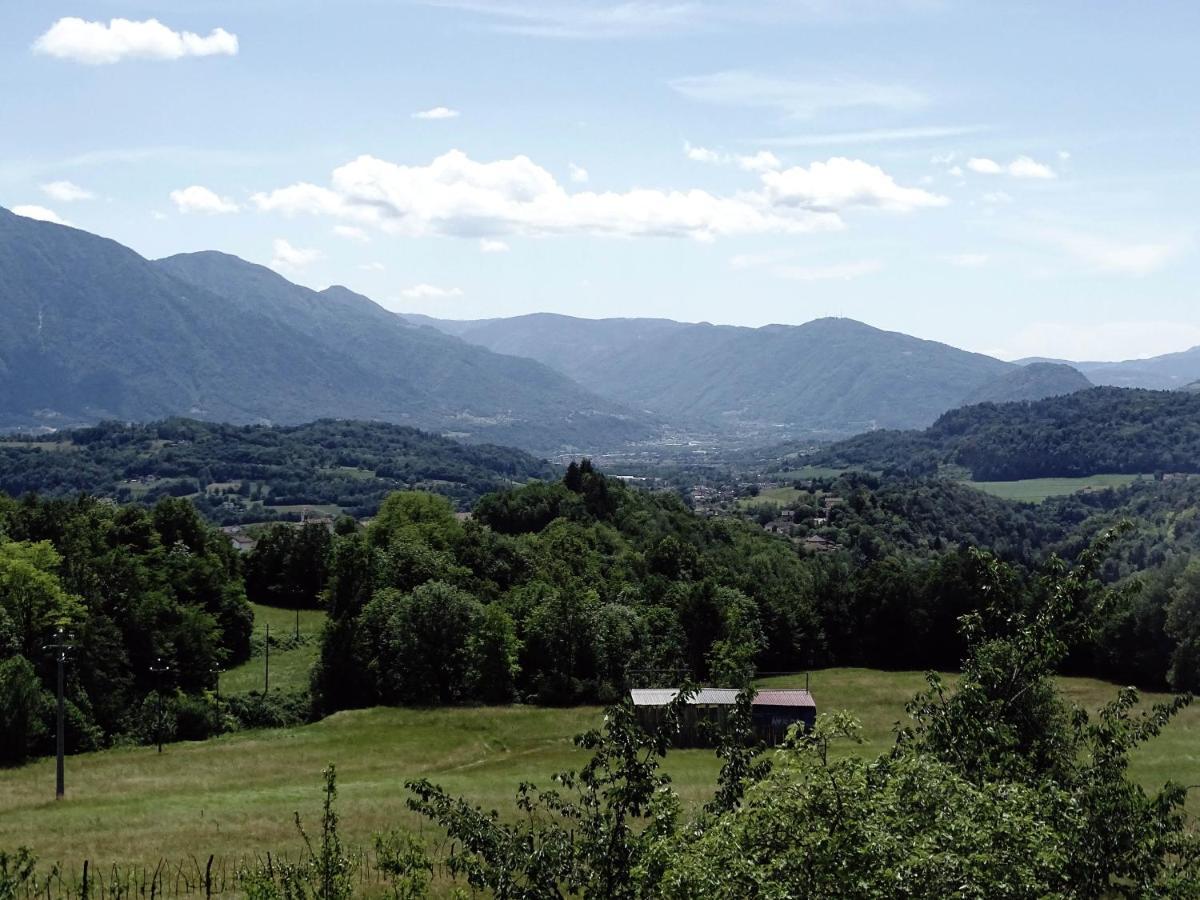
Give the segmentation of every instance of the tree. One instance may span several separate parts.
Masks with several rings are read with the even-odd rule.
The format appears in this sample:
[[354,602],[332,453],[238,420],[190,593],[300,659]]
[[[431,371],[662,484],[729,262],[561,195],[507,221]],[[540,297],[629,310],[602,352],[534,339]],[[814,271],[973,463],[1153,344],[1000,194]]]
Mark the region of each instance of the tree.
[[33,667],[27,659],[19,655],[0,662],[0,765],[15,765],[24,762],[28,757],[46,749],[49,732],[45,724],[51,704],[50,698],[43,690]]
[[43,646],[55,625],[69,623],[83,617],[83,605],[63,589],[57,573],[63,559],[48,541],[0,543],[0,603],[15,635],[18,651],[28,659],[40,658]]

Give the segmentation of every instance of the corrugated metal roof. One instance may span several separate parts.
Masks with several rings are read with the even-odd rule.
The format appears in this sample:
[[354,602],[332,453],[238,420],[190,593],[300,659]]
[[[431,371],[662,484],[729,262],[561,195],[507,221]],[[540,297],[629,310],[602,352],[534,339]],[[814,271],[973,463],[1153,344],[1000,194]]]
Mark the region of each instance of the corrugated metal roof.
[[[736,700],[738,690],[730,688],[702,688],[693,696],[688,701],[690,705],[732,705]],[[632,689],[630,693],[635,706],[663,706],[674,700],[678,693],[678,689]]]
[[[816,707],[810,692],[802,690],[766,690],[758,692],[753,701],[754,705],[771,706]],[[655,689],[632,689],[630,693],[634,706],[664,706],[674,700],[678,693],[678,689],[653,688]],[[702,688],[689,701],[689,705],[733,705],[736,701],[739,690],[731,688]]]
[[795,689],[788,690],[763,690],[758,692],[752,703],[756,706],[805,707],[815,707],[815,702],[808,691]]

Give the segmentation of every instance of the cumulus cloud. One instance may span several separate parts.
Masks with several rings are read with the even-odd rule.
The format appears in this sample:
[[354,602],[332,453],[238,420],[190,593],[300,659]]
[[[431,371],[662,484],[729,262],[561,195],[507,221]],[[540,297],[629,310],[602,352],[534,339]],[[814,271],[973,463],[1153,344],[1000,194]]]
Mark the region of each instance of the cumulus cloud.
[[790,117],[807,119],[827,111],[845,109],[886,109],[904,111],[919,109],[929,102],[923,93],[902,85],[846,80],[819,81],[784,78],[746,71],[725,71],[708,75],[678,78],[670,82],[671,88],[689,99],[720,105],[773,109]]
[[508,244],[501,240],[485,238],[480,240],[480,251],[486,253],[500,253],[507,252],[510,248]]
[[462,296],[463,291],[457,287],[447,288],[425,283],[420,283],[404,289],[400,291],[401,296],[410,299],[435,299],[457,297]]
[[70,223],[62,218],[55,212],[45,207],[37,205],[19,205],[12,207],[11,211],[17,215],[28,218],[52,223],[60,225],[69,225]]
[[370,238],[366,231],[362,227],[347,225],[335,225],[332,230],[334,234],[341,237],[362,242],[369,242]]
[[643,188],[621,192],[568,191],[549,172],[525,156],[479,163],[455,149],[422,166],[401,165],[364,155],[334,170],[329,188],[303,182],[252,196],[259,210],[293,215],[303,213],[327,215],[405,236],[442,235],[479,238],[516,234],[543,235],[681,236],[707,240],[726,235],[768,233],[799,233],[844,228],[838,210],[862,205],[898,210],[941,204],[945,200],[925,191],[901,187],[880,169],[858,161],[837,159],[815,164],[803,185],[797,169],[762,173],[758,189],[721,197],[700,189],[666,191]]
[[949,202],[946,198],[919,188],[903,187],[879,167],[858,160],[836,157],[824,162],[814,162],[808,167],[799,166],[779,171],[766,171],[761,177],[773,206],[804,209],[814,212],[833,212],[858,207],[869,207],[898,212],[907,212],[918,208],[944,206]]
[[572,182],[577,183],[587,183],[590,177],[587,169],[577,165],[573,162],[569,164],[569,175]]
[[719,164],[728,161],[727,154],[685,142],[684,147],[685,156],[692,161],[714,164]]
[[736,164],[745,171],[758,172],[772,171],[782,167],[781,161],[770,151],[763,150],[751,155],[741,155],[736,157]]
[[359,265],[358,269],[365,271],[384,271],[386,268],[383,263],[376,261],[371,262]]
[[62,180],[47,183],[40,186],[43,192],[53,199],[62,202],[71,202],[94,199],[94,193],[69,181]]
[[230,200],[222,197],[206,187],[198,185],[193,185],[186,188],[171,191],[169,196],[179,212],[187,213],[223,214],[237,212],[239,208],[237,204]]
[[412,113],[412,118],[422,120],[443,120],[456,118],[460,116],[460,111],[443,106],[438,106],[425,110]]
[[1186,240],[1174,239],[1155,242],[1127,241],[1065,228],[1035,228],[1026,232],[1029,236],[1062,250],[1085,264],[1102,272],[1140,276],[1147,275],[1163,268],[1188,245]]
[[1014,198],[1004,191],[985,192],[981,198],[984,203],[992,206],[1012,204]]
[[206,36],[184,31],[175,31],[155,19],[140,21],[116,18],[108,22],[90,21],[75,17],[65,17],[58,20],[33,43],[33,50],[38,53],[91,65],[111,64],[127,59],[174,60],[186,57],[204,57],[218,55],[237,55],[239,38],[221,28],[215,28]]
[[295,269],[302,268],[314,262],[322,257],[321,251],[313,249],[297,248],[283,238],[278,238],[273,241],[273,256],[270,264],[273,268],[282,269]]
[[976,173],[990,175],[1007,174],[1016,178],[1049,179],[1055,178],[1056,174],[1049,166],[1039,162],[1026,155],[1020,155],[1007,164],[1002,164],[992,159],[984,157],[974,157],[968,160],[967,168]]

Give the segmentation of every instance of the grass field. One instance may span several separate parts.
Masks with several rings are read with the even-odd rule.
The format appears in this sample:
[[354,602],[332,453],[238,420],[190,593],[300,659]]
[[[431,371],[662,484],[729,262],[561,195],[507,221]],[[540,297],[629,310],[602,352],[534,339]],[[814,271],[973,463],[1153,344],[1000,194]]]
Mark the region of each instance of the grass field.
[[972,486],[1001,498],[1025,502],[1039,503],[1050,497],[1068,495],[1087,490],[1093,490],[1123,486],[1149,476],[1141,475],[1113,474],[1100,474],[1092,476],[1079,478],[1047,478],[994,482],[965,482]]
[[[584,756],[572,747],[571,736],[601,722],[598,708],[554,709],[509,707],[426,710],[378,709],[344,712],[302,728],[239,733],[204,742],[168,745],[160,756],[151,748],[115,749],[67,759],[67,800],[53,801],[54,767],[51,758],[0,773],[0,849],[29,844],[44,861],[146,863],[212,853],[233,861],[257,852],[298,852],[292,812],[315,824],[319,814],[321,769],[331,761],[338,767],[343,836],[352,844],[367,844],[372,833],[398,824],[420,829],[423,824],[405,809],[404,780],[423,776],[488,808],[512,811],[512,797],[522,779],[546,786],[551,772],[580,765]],[[841,753],[877,753],[890,745],[892,726],[904,718],[904,702],[924,684],[922,674],[836,668],[813,673],[811,688],[822,710],[847,709],[863,721],[865,744],[841,748]],[[1138,753],[1132,773],[1146,786],[1157,786],[1169,778],[1188,784],[1200,784],[1200,708],[1187,709],[1153,744]],[[672,752],[668,767],[685,802],[695,805],[707,798],[717,770],[716,758],[707,750]],[[1113,686],[1087,679],[1064,679],[1066,693],[1090,709],[1112,697]],[[803,684],[803,679],[771,679],[776,687]]]
[[[325,623],[326,613],[319,610],[301,610],[298,617],[300,634],[308,639],[307,643],[289,650],[273,650],[269,658],[271,690],[300,690],[308,685],[309,672],[318,655],[317,639]],[[259,655],[234,668],[222,673],[220,677],[221,691],[226,694],[247,692],[253,690],[262,691],[264,684],[264,658]],[[297,626],[297,611],[255,604],[251,604],[255,614],[255,637],[261,639],[268,624],[273,635],[281,638],[295,634]]]
[[745,497],[738,500],[737,505],[742,508],[746,508],[768,504],[773,504],[781,507],[793,505],[804,493],[789,486],[761,490],[755,497]]

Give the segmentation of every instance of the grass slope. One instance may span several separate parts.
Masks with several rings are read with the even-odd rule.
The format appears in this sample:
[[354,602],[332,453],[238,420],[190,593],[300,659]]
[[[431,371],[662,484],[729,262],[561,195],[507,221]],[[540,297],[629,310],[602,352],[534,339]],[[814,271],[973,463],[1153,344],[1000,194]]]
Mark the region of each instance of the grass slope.
[[[298,622],[300,635],[307,638],[307,642],[295,648],[284,650],[272,650],[269,660],[271,689],[288,691],[305,689],[309,683],[309,673],[319,654],[318,638],[326,620],[326,613],[321,610],[300,610],[297,618],[297,611],[251,603],[255,618],[255,638],[261,640],[268,624],[274,637],[287,638],[296,632]],[[240,665],[221,674],[220,679],[221,691],[226,694],[262,691],[264,683],[264,659],[260,653]]]
[[1039,503],[1050,497],[1074,494],[1082,491],[1121,487],[1148,476],[1120,474],[1100,474],[1077,478],[1041,478],[1012,481],[995,481],[965,482],[976,488],[998,497],[1015,501]]
[[[53,801],[54,767],[52,758],[0,773],[0,849],[29,844],[44,861],[148,863],[210,853],[233,860],[264,851],[296,853],[299,847],[291,818],[296,810],[312,825],[319,816],[321,768],[332,761],[338,768],[343,835],[353,844],[366,844],[374,832],[399,824],[417,828],[422,826],[405,808],[404,780],[425,776],[489,809],[512,810],[512,798],[522,779],[546,786],[551,772],[580,765],[584,757],[572,746],[572,736],[601,722],[599,708],[552,709],[510,707],[425,710],[375,709],[343,712],[306,727],[235,734],[206,742],[169,745],[161,756],[151,748],[124,748],[72,757],[67,762],[67,800]],[[862,720],[864,744],[840,751],[876,754],[890,745],[892,725],[904,719],[904,702],[924,684],[921,673],[837,668],[813,673],[812,689],[822,710],[847,709]],[[1149,788],[1171,779],[1187,784],[1200,783],[1200,708],[1187,709],[1156,741],[1136,755],[1133,775]],[[692,750],[671,753],[668,766],[685,801],[695,806],[709,795],[718,766],[710,751]],[[1115,687],[1092,679],[1063,679],[1064,689],[1076,701],[1093,710],[1113,697]],[[803,686],[802,678],[771,679],[774,686]],[[1190,809],[1200,812],[1194,797]]]

